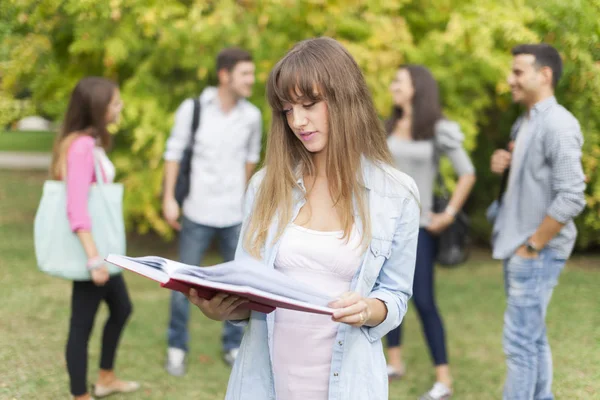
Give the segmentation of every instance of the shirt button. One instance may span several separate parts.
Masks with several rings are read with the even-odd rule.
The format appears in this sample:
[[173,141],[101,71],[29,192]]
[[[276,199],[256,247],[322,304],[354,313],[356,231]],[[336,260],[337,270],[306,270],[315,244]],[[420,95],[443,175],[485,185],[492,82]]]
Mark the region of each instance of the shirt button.
[[339,374],[336,372],[334,374],[335,377],[338,377]]
[[341,346],[343,345],[343,341],[339,341],[338,343],[340,347]]

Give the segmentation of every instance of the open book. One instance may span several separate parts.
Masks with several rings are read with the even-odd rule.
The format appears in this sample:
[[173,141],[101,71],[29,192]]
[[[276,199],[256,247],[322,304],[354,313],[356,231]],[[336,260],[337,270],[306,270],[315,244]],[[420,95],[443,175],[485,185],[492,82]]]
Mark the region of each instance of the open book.
[[299,311],[329,315],[333,314],[333,309],[326,307],[333,299],[309,286],[270,268],[251,258],[247,258],[207,267],[200,267],[188,265],[164,258],[153,256],[135,258],[111,254],[105,260],[110,263],[137,273],[160,283],[161,286],[187,294],[191,288],[196,289],[199,297],[210,299],[218,292],[233,294],[249,299],[249,303],[244,303],[240,307],[264,313],[269,313],[279,307]]

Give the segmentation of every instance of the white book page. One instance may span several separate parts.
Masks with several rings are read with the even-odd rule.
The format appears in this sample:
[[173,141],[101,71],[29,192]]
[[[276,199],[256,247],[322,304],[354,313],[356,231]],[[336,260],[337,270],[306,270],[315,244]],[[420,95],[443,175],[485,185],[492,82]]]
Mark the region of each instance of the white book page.
[[[167,283],[171,278],[182,281],[192,283],[219,291],[231,291],[258,297],[309,309],[321,311],[331,314],[333,310],[328,307],[311,302],[289,297],[284,294],[275,294],[261,289],[255,288],[243,284],[224,283],[206,279],[196,275],[192,271],[192,267],[182,263],[160,257],[152,256],[134,258],[112,254],[106,258],[106,261],[144,276],[161,283]],[[239,266],[231,265],[230,267],[236,268]],[[222,279],[223,275],[218,277]]]
[[293,305],[321,311],[325,312],[332,313],[333,309],[305,302],[274,294],[246,286],[242,286],[216,282],[210,281],[191,275],[175,272],[170,276],[174,279],[191,283],[194,283],[202,286],[224,291],[235,291],[242,294],[247,294],[257,296],[264,298],[287,303]]
[[[170,280],[169,273],[170,269],[168,263],[165,262],[166,260],[160,257],[142,257],[138,259],[113,254],[109,254],[106,260],[108,262],[118,266],[132,271],[161,283],[165,283]],[[155,267],[139,262],[138,260],[147,262],[155,265]]]

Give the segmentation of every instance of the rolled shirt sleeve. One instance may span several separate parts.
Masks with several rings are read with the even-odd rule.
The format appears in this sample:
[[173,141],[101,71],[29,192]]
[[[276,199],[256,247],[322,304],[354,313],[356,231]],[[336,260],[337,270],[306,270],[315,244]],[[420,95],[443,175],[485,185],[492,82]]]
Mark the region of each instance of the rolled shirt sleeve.
[[551,178],[552,192],[556,194],[547,211],[548,216],[563,224],[565,224],[579,215],[586,205],[584,193],[585,187],[585,177],[581,163],[583,138],[579,125],[575,123],[568,130],[552,130],[548,132],[546,155],[550,163],[552,170]]
[[88,199],[90,187],[94,179],[94,158],[93,151],[95,144],[94,139],[88,136],[84,136],[75,139],[68,149],[67,160],[67,174],[65,179],[67,196],[67,216],[72,232],[83,231],[91,231],[91,219],[88,210]]
[[167,141],[164,156],[164,161],[181,161],[185,149],[188,144],[190,138],[194,104],[193,99],[186,99],[178,108],[175,114],[175,120],[168,140]]
[[400,325],[407,311],[408,302],[412,294],[412,289],[416,259],[416,254],[420,216],[420,210],[418,202],[418,193],[415,184],[414,191],[417,197],[406,199],[401,216],[398,220],[392,243],[391,253],[389,258],[383,265],[369,298],[376,298],[384,302],[387,308],[386,318],[378,325],[374,327],[360,327],[370,342],[375,342]]

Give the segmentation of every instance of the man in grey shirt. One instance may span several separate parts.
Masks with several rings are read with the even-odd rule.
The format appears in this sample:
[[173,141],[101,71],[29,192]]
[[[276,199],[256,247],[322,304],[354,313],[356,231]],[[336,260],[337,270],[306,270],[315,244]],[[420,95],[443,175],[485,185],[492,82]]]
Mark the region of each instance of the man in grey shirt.
[[507,360],[507,374],[504,390],[504,399],[517,400],[552,399],[552,360],[546,332],[545,315],[552,293],[561,272],[574,247],[577,233],[573,220],[585,207],[584,191],[585,187],[581,158],[583,139],[579,124],[573,115],[558,103],[554,96],[554,90],[562,72],[562,61],[556,49],[547,44],[519,45],[512,50],[514,58],[511,72],[508,80],[514,101],[526,107],[528,111],[514,123],[511,135],[513,151],[495,150],[491,160],[491,170],[497,174],[508,173],[508,186],[496,209],[492,240],[494,259],[504,260],[504,271],[507,306],[504,319],[503,345]]
[[[195,266],[199,265],[214,236],[218,237],[221,254],[226,262],[233,260],[238,240],[242,219],[242,205],[246,186],[259,160],[262,132],[260,110],[245,99],[251,95],[255,77],[255,67],[250,54],[240,48],[228,48],[221,51],[216,59],[219,87],[206,87],[199,98],[200,108],[199,125],[195,132],[191,132],[194,104],[190,98],[182,103],[175,114],[175,121],[165,150],[165,187],[163,199],[163,214],[166,220],[173,228],[180,230],[179,241],[180,262]],[[168,337],[167,372],[178,377],[185,373],[184,357],[188,349],[189,302],[182,293],[172,291]],[[180,209],[175,197],[175,186],[181,160],[191,134],[195,135],[191,168],[189,193],[183,202],[181,226],[179,222]],[[243,328],[225,322],[222,339],[224,360],[232,365],[242,340]]]

